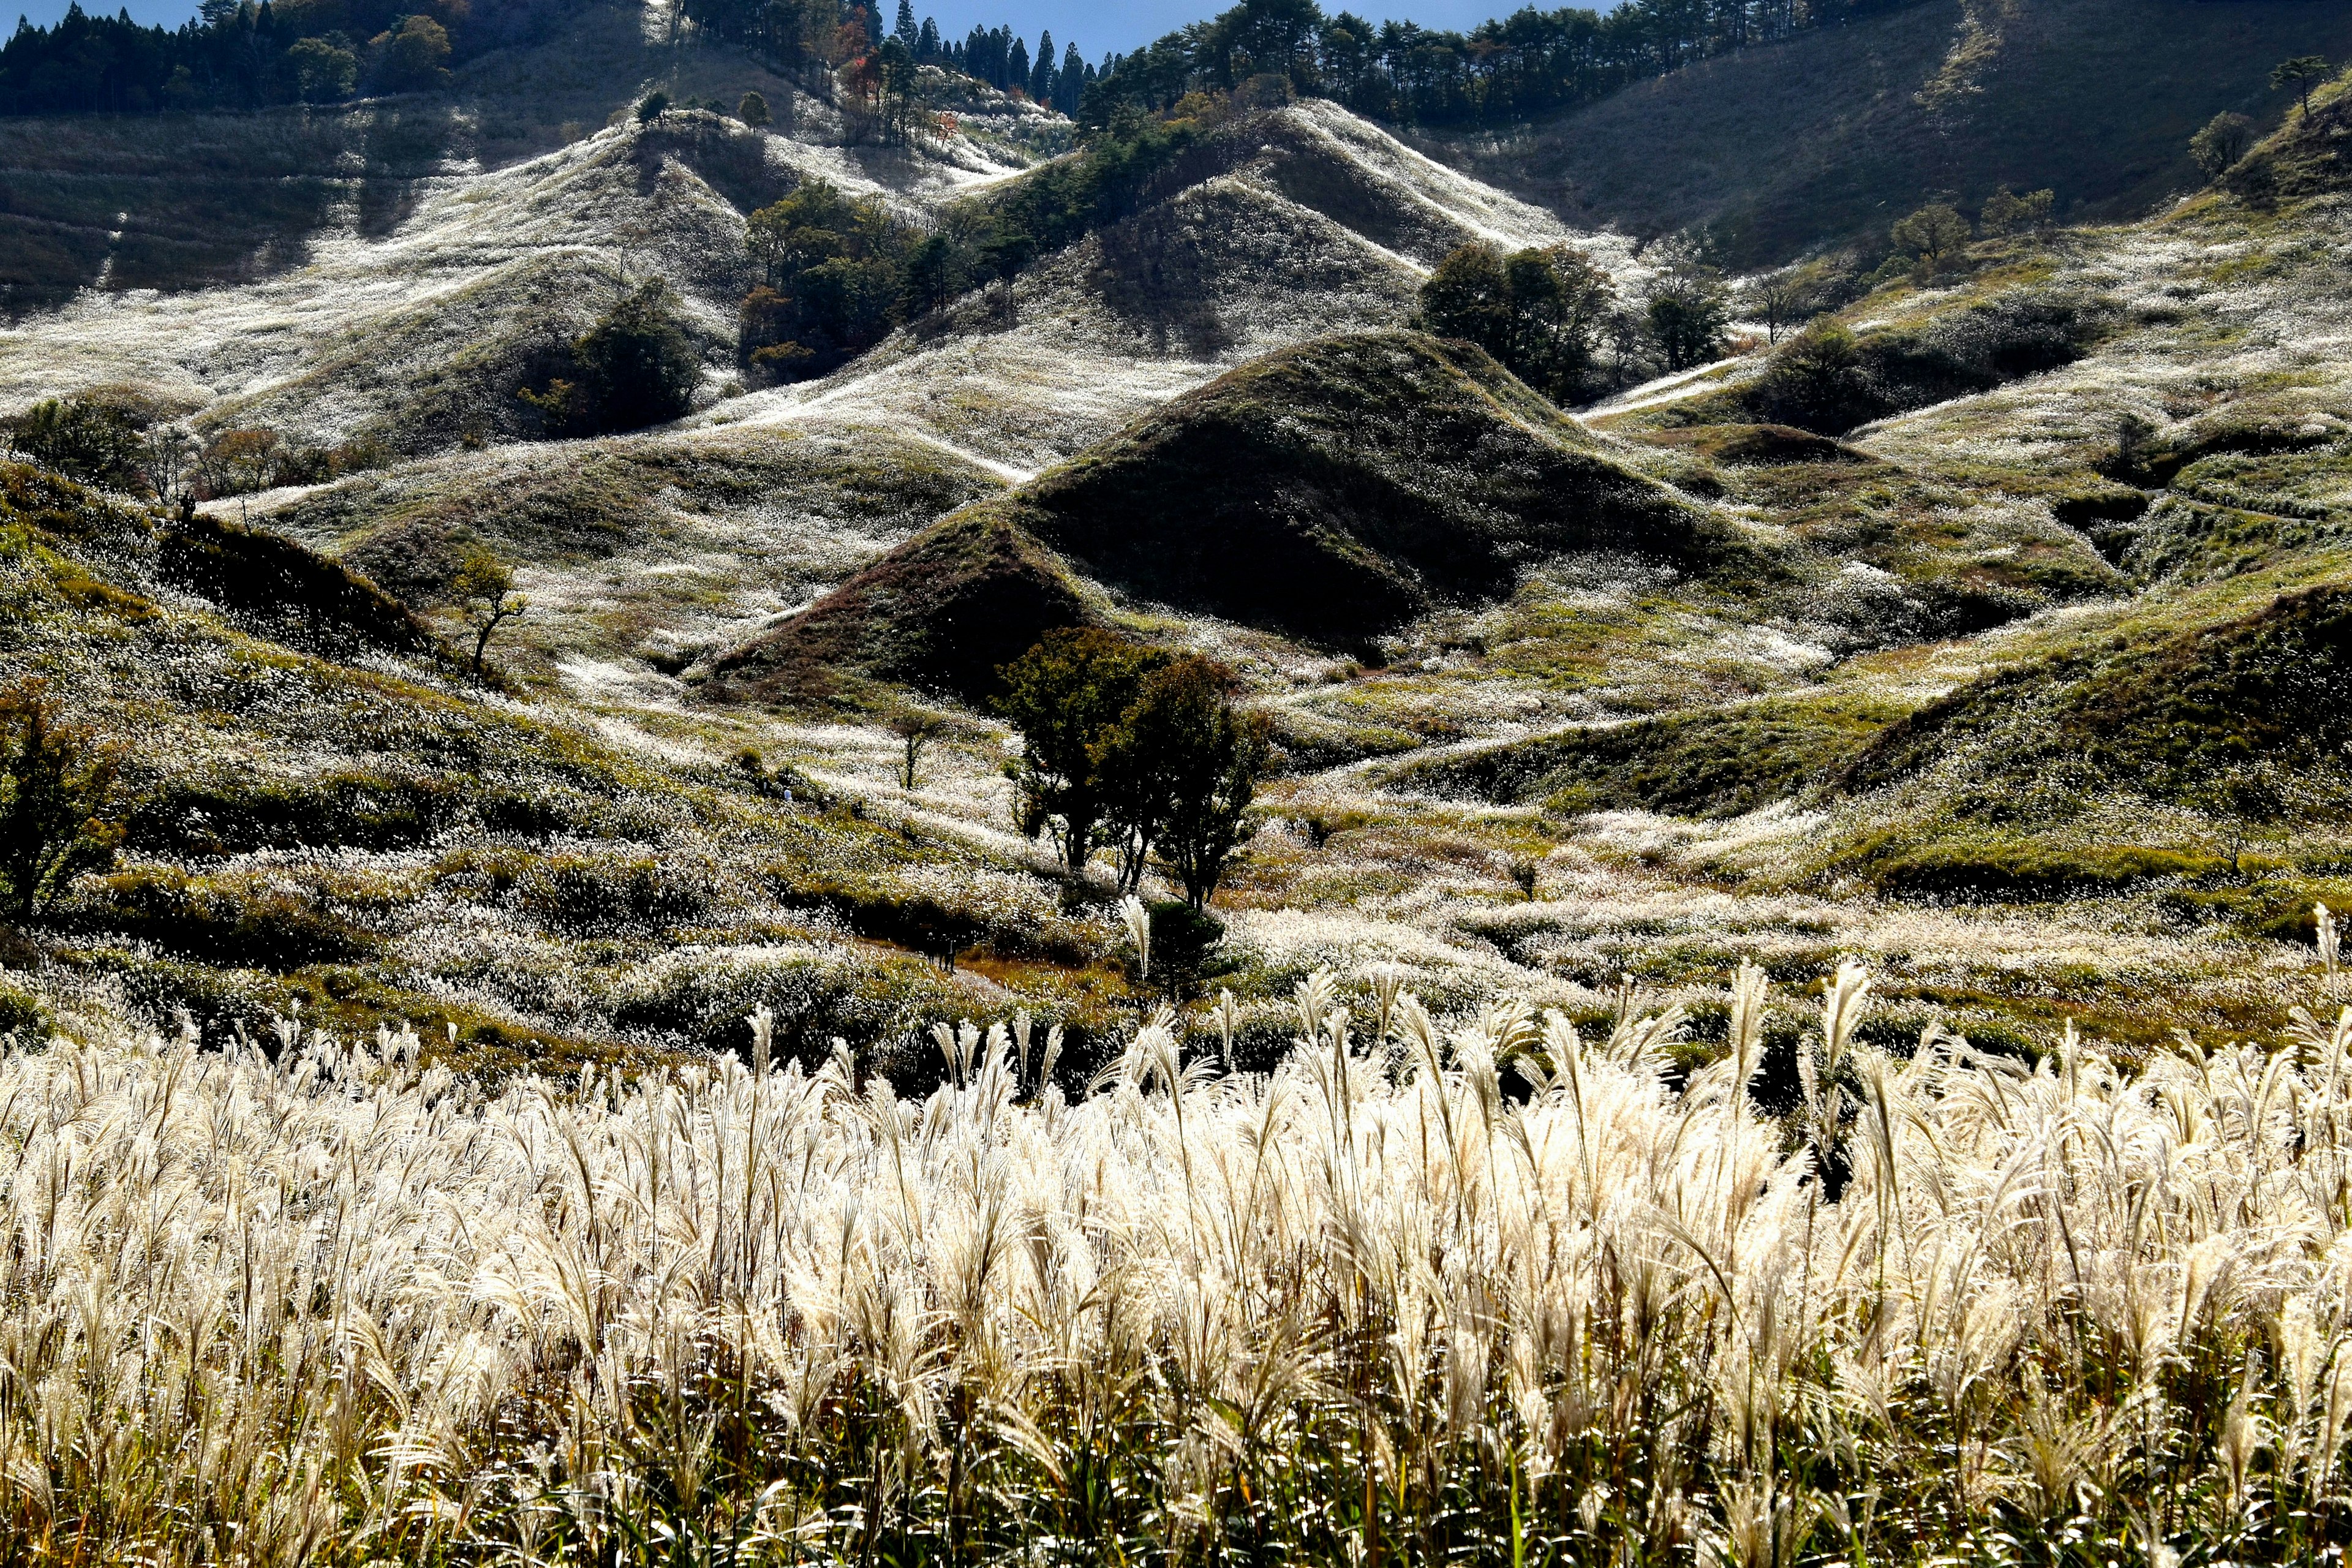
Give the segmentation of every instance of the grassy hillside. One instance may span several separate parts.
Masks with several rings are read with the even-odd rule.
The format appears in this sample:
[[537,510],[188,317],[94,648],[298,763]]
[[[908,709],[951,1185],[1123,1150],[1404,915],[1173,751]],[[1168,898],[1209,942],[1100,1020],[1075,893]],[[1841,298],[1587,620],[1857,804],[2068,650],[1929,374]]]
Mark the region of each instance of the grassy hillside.
[[[1066,902],[1009,839],[978,847],[810,780],[773,751],[762,761],[728,724],[608,729],[469,683],[415,622],[366,583],[289,542],[201,520],[185,529],[20,464],[0,465],[0,685],[33,677],[119,758],[121,784],[107,814],[125,829],[120,863],[83,881],[6,962],[43,966],[52,989],[100,988],[132,1013],[167,1022],[183,1010],[215,1037],[288,1010],[356,1034],[405,1017],[461,1065],[488,1071],[562,1058],[648,1062],[666,1047],[735,1047],[752,1005],[774,1008],[788,1048],[821,1058],[835,1034],[904,1055],[929,1018],[971,1009],[971,988],[1024,994],[1073,1029],[1073,1063],[1128,1003],[1129,981],[1097,962],[1112,928],[1083,895]],[[941,967],[957,953],[992,980]],[[906,1053],[902,1071],[934,1070]]]
[[1372,653],[1381,636],[1446,603],[1490,600],[1509,592],[1521,568],[1566,552],[1608,551],[1704,570],[1737,550],[1732,532],[1664,485],[1640,474],[1477,351],[1406,331],[1327,338],[1250,362],[999,500],[986,500],[902,545],[793,621],[715,661],[721,690],[799,698],[830,691],[847,669],[975,697],[992,689],[995,667],[1025,649],[1044,629],[1093,616],[1073,574],[1110,589],[1124,603],[1219,618],[1321,646]]
[[1432,133],[1422,143],[1461,167],[1547,206],[1577,226],[1616,225],[1644,237],[1699,223],[1718,226],[1740,265],[1782,260],[1825,242],[1883,234],[1887,224],[1930,198],[1956,198],[1970,212],[2000,184],[2056,191],[2060,214],[2076,222],[2137,216],[2168,195],[2202,183],[2186,151],[2189,138],[2217,112],[2236,110],[2273,124],[2289,105],[2266,85],[2269,68],[2291,55],[2352,56],[2352,11],[2300,0],[1930,0],[1841,27],[1801,34],[1788,44],[1711,59],[1524,131],[1494,138]]

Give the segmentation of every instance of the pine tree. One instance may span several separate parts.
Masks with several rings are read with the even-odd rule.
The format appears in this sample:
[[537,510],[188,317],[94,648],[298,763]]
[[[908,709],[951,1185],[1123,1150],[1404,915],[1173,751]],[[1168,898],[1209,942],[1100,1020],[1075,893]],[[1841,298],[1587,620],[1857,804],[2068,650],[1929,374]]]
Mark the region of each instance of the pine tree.
[[1052,36],[1048,29],[1042,34],[1028,87],[1032,98],[1042,106],[1052,105],[1055,82],[1055,69]]

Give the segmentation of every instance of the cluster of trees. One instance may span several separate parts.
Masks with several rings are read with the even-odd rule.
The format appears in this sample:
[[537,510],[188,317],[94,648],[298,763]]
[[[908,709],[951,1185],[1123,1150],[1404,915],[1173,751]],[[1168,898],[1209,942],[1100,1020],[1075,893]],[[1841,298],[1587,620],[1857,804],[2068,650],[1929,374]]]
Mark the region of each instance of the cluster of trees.
[[20,415],[0,421],[0,435],[7,447],[41,465],[81,482],[127,494],[173,500],[201,500],[256,492],[283,485],[320,483],[346,472],[383,466],[388,451],[373,440],[357,439],[328,447],[291,443],[268,427],[219,427],[199,435],[133,388],[99,387],[69,397],[45,399]]
[[552,435],[585,436],[640,428],[677,418],[687,413],[701,374],[700,358],[680,323],[677,295],[666,279],[656,278],[640,284],[569,345],[567,373],[553,376],[543,392],[524,388],[519,395],[540,412]]
[[917,21],[910,0],[898,0],[894,25],[885,28],[879,9],[835,0],[684,0],[684,15],[709,36],[746,47],[782,74],[803,76],[820,66],[842,69],[854,90],[862,79],[878,78],[896,68],[936,67],[1073,113],[1101,71],[1085,59],[1074,42],[1065,46],[1058,59],[1050,29],[1041,35],[1034,48],[1011,26],[973,27],[961,42],[943,37],[935,17]]
[[1443,259],[1421,289],[1417,324],[1438,335],[1475,343],[1524,380],[1560,404],[1581,402],[1624,383],[1654,364],[1672,373],[1705,363],[1719,351],[1730,310],[1728,292],[1704,241],[1677,235],[1656,248],[1659,268],[1637,300],[1624,300],[1610,278],[1571,247],[1505,253],[1486,243],[1465,244]]
[[449,67],[483,51],[530,36],[578,0],[481,0],[480,10],[469,0],[204,0],[201,16],[173,31],[84,12],[76,3],[54,26],[37,27],[24,20],[0,51],[0,113],[143,112],[169,110],[245,109],[294,101],[331,102],[365,93],[426,90],[446,80]]
[[1196,139],[1195,124],[1122,116],[1119,124],[1096,137],[1074,158],[1056,161],[988,197],[950,208],[929,232],[902,224],[877,198],[853,199],[825,181],[808,179],[784,198],[754,213],[747,224],[747,244],[764,278],[741,303],[739,358],[748,371],[780,379],[822,374],[877,342],[889,331],[980,286],[998,284],[1007,316],[1013,310],[1012,280],[1034,257],[1066,247],[1097,227],[1117,221],[1148,200],[1154,180]]
[[955,295],[967,277],[973,244],[960,229],[922,236],[896,219],[877,197],[852,199],[828,182],[812,177],[782,199],[754,213],[747,224],[747,245],[765,277],[741,302],[738,356],[746,369],[780,381],[823,374],[877,342],[901,321],[917,317]]
[[1211,659],[1145,648],[1105,630],[1055,630],[1003,672],[1006,686],[998,709],[1022,734],[1023,751],[1006,770],[1015,787],[1019,826],[1030,837],[1050,834],[1070,876],[1077,876],[1099,847],[1116,853],[1122,889],[1132,892],[1154,858],[1175,878],[1196,911],[1207,902],[1253,829],[1244,817],[1270,752],[1266,720],[1234,708],[1232,674]]
[[1085,119],[1101,124],[1121,102],[1164,110],[1192,89],[1228,89],[1256,74],[1285,75],[1298,91],[1330,96],[1358,110],[1391,121],[1506,122],[1603,97],[1632,81],[1666,73],[1696,60],[1899,6],[1909,0],[1627,0],[1610,10],[1527,7],[1464,33],[1423,28],[1409,21],[1371,22],[1347,11],[1326,16],[1313,0],[1243,0],[1242,4],[1113,61],[1082,107]]

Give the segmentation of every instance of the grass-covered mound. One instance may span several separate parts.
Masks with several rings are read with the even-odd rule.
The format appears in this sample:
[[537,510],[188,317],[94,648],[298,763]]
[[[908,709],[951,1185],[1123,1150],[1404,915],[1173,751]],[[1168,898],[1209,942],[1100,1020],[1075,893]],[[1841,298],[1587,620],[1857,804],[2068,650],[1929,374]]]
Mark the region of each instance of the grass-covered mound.
[[1048,628],[1081,624],[1091,617],[1084,592],[1055,556],[1009,516],[1003,503],[983,502],[943,521],[893,551],[780,626],[719,655],[710,663],[708,696],[796,703],[852,695],[862,681],[899,682],[976,700],[995,689],[997,669],[1026,651]]
[[209,516],[196,515],[176,523],[161,535],[158,565],[163,579],[210,601],[246,629],[315,651],[345,655],[371,649],[438,658],[445,652],[438,638],[412,611],[362,577],[280,535]]
[[2286,805],[2259,798],[2279,793],[2275,778],[2321,774],[2352,764],[2352,744],[2343,720],[2352,710],[2352,588],[2330,585],[2283,597],[2258,613],[2203,629],[2120,637],[1979,679],[1891,727],[1843,771],[1848,789],[1870,789],[1918,774],[1965,747],[1989,779],[1984,805],[2016,799],[1993,781],[2066,775],[2180,804],[2265,813]]
[[1510,804],[1540,803],[1562,813],[1634,808],[1692,816],[1732,816],[1784,797],[1837,773],[1840,764],[1902,712],[1899,705],[1844,693],[1772,700],[1726,710],[1667,715],[1613,725],[1589,725],[1509,743],[1398,765],[1384,773],[1389,782],[1404,787]]
[[997,667],[1029,647],[1045,630],[1090,619],[1088,577],[1129,597],[1344,647],[1366,647],[1379,633],[1444,603],[1507,594],[1522,566],[1576,549],[1611,549],[1696,567],[1728,547],[1729,536],[1674,491],[1623,467],[1598,442],[1475,349],[1394,331],[1322,340],[1253,361],[1005,497],[979,503],[908,541],[799,616],[711,662],[712,694],[799,701],[841,690],[845,677],[905,682],[971,698],[993,690]]
[[1639,476],[1476,349],[1394,331],[1321,340],[1251,363],[1192,393],[1026,488],[1016,500],[1022,524],[1090,574],[1131,595],[1338,646],[1354,646],[1441,603],[1507,592],[1522,565],[1565,552],[1604,548],[1701,566],[1726,544],[1700,512],[1659,483]]

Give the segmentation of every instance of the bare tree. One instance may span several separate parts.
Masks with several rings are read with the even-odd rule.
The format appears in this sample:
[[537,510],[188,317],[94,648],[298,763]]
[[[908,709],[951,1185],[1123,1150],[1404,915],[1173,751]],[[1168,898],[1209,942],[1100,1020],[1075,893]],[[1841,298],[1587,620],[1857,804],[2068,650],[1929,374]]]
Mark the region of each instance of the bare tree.
[[900,787],[910,792],[916,787],[921,754],[929,743],[946,731],[948,727],[945,720],[934,715],[908,710],[893,717],[889,721],[889,728],[901,744],[901,757],[898,772]]

